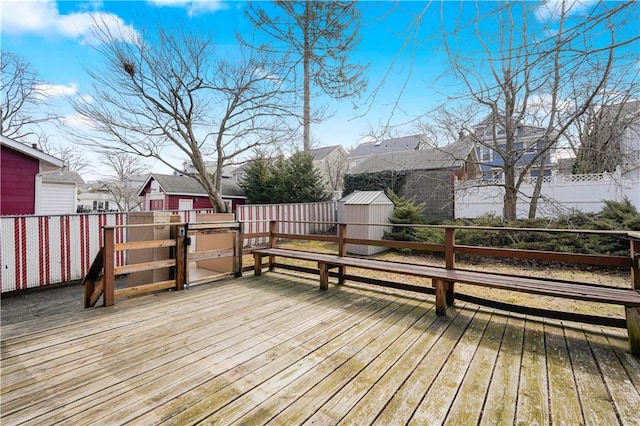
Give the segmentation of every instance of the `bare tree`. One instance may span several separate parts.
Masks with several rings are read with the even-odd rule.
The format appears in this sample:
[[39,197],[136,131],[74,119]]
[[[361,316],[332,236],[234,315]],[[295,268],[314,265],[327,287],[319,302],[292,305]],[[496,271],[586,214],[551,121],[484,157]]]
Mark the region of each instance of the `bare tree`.
[[[94,46],[105,60],[104,66],[90,69],[89,74],[94,81],[93,102],[75,102],[74,108],[91,123],[88,130],[75,135],[83,142],[107,150],[119,149],[123,152],[154,158],[179,173],[183,172],[180,165],[173,165],[166,151],[171,148],[188,157],[197,172],[190,174],[206,189],[213,206],[219,211],[227,211],[221,196],[221,178],[224,165],[231,164],[244,154],[264,144],[279,143],[290,135],[286,97],[289,93],[282,78],[282,64],[257,53],[242,55],[237,59],[227,59],[223,53],[215,51],[212,39],[161,28],[150,38],[125,41],[101,22],[97,22],[94,36],[100,42]],[[207,173],[205,160],[210,155],[216,163],[216,173]]]
[[[612,79],[616,71],[629,66],[627,46],[637,44],[639,37],[632,31],[626,32],[619,29],[633,24],[631,12],[638,7],[632,3],[596,3],[579,19],[572,19],[572,7],[577,7],[575,2],[546,2],[545,7],[556,7],[546,20],[547,26],[542,33],[530,25],[541,3],[509,2],[497,6],[489,15],[478,7],[471,26],[474,31],[457,30],[464,26],[459,21],[454,29],[447,28],[443,21],[443,37],[445,49],[451,65],[447,75],[459,83],[460,91],[448,101],[453,104],[470,103],[489,111],[488,117],[480,127],[470,128],[460,125],[461,129],[480,146],[491,150],[500,160],[499,167],[503,177],[503,219],[508,220],[515,219],[520,186],[533,172],[541,179],[549,162],[551,151],[575,123],[588,112],[590,107],[605,90],[614,90],[611,85],[615,81],[618,85],[615,90],[625,92],[637,90],[635,74],[623,79]],[[540,134],[532,145],[519,142],[521,129],[534,118],[542,123]],[[576,85],[588,75],[590,84],[589,90],[571,91],[572,85]],[[458,48],[467,43],[471,33],[481,51]],[[531,200],[530,217],[535,214],[539,188]],[[495,33],[486,29],[495,27]]]
[[363,76],[366,66],[351,63],[348,58],[359,42],[360,14],[356,1],[296,1],[280,0],[274,2],[276,11],[272,9],[267,10],[252,2],[247,9],[247,16],[251,22],[273,40],[274,44],[257,46],[260,51],[269,51],[272,57],[279,57],[284,54],[293,58],[292,70],[295,77],[301,76],[303,96],[303,148],[305,152],[311,151],[311,133],[312,111],[311,107],[312,85],[319,91],[335,99],[349,98],[360,95],[366,88],[366,81]]
[[58,158],[63,161],[67,170],[81,174],[87,170],[90,165],[89,161],[79,149],[78,147],[70,145],[55,145],[50,143],[48,135],[44,134],[38,136],[38,146],[41,151]]
[[133,184],[131,179],[136,176],[147,174],[149,171],[149,167],[143,163],[141,157],[121,152],[105,152],[101,154],[101,164],[107,167],[109,173],[98,182],[100,188],[109,192],[118,206],[120,211],[132,211],[142,203],[143,198],[138,196],[140,188]]
[[329,189],[334,192],[343,190],[344,186],[344,176],[347,170],[348,164],[346,157],[346,152],[341,147],[334,153],[332,153],[323,159],[320,166],[320,173],[326,180]]
[[38,88],[38,82],[36,74],[29,63],[19,56],[11,52],[2,50],[1,54],[0,73],[1,96],[0,113],[2,120],[0,127],[0,134],[16,140],[21,141],[35,134],[38,124],[53,119],[53,115],[43,113],[42,108],[44,104],[44,96]]

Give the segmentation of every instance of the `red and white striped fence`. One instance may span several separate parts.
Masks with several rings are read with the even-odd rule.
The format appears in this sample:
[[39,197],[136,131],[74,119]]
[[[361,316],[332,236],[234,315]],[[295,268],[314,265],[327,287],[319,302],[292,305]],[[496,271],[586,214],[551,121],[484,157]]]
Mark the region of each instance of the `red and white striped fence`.
[[[2,269],[0,276],[3,292],[46,286],[52,284],[81,279],[86,273],[91,263],[102,245],[103,237],[103,226],[112,225],[123,225],[126,221],[126,214],[120,213],[54,216],[20,216],[0,218],[1,235],[0,248],[0,258]],[[116,232],[116,242],[124,242],[126,237],[124,228],[118,228]],[[117,266],[124,265],[124,253],[120,252],[115,259]]]
[[[0,279],[2,292],[21,290],[82,279],[85,275],[103,243],[103,226],[125,225],[127,221],[127,213],[109,213],[54,216],[8,216],[0,217]],[[243,224],[245,234],[269,231],[269,220],[336,222],[335,202],[280,205],[264,205],[238,206],[237,217]],[[328,230],[331,225],[289,223],[280,223],[279,232],[296,233],[314,233]],[[195,222],[196,213],[210,213],[214,210],[173,211],[172,213],[180,215],[183,222]],[[126,242],[126,228],[115,228],[116,243]],[[117,252],[115,261],[116,266],[125,265],[125,253]],[[268,238],[263,238],[244,243],[258,244],[266,242]]]
[[[275,204],[265,205],[243,205],[237,206],[236,214],[238,221],[243,222],[243,234],[269,233],[269,221],[274,220],[278,221],[278,232],[285,233],[310,234],[330,231],[332,224],[296,223],[297,222],[336,222],[336,202],[321,202],[319,203]],[[268,236],[259,238],[245,239],[245,246],[254,246],[268,243]]]

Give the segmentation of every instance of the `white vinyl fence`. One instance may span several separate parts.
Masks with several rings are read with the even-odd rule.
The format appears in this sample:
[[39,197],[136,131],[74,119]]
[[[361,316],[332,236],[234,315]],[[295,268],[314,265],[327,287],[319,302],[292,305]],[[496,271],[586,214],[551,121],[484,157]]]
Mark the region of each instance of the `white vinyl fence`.
[[[640,210],[640,180],[636,177],[625,176],[618,172],[582,175],[563,175],[547,176],[543,178],[541,197],[538,202],[536,217],[552,218],[567,213],[578,211],[587,213],[600,211],[604,206],[604,200],[621,201],[628,198],[634,206]],[[493,213],[501,217],[503,208],[504,185],[503,180],[476,180],[457,182],[455,188],[455,218],[474,218],[485,214]],[[522,183],[518,197],[517,212],[517,218],[528,218],[529,206],[535,184],[535,180]]]
[[[243,234],[269,233],[269,221],[274,220],[278,221],[278,232],[288,233],[309,234],[327,232],[334,226],[330,223],[321,224],[307,223],[294,223],[300,221],[323,222],[336,222],[336,202],[320,202],[318,203],[277,204],[261,205],[245,205],[237,206],[236,214],[238,221],[243,222]],[[245,246],[254,246],[268,243],[268,237],[245,239]]]

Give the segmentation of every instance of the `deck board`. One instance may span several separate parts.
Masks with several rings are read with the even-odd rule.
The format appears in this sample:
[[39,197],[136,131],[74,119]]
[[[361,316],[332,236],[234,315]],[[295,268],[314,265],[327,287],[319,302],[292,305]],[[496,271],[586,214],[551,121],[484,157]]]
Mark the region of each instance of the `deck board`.
[[270,273],[264,276],[230,279],[180,292],[162,292],[151,296],[121,300],[113,307],[88,309],[72,317],[64,316],[1,327],[1,424],[190,424],[200,422],[227,424],[474,424],[552,423],[629,424],[636,422],[639,402],[640,360],[628,354],[624,334],[617,330],[531,318],[463,304],[448,309],[446,317],[437,317],[431,296],[373,289],[366,286],[330,286],[329,291],[318,291],[316,280],[285,273]]

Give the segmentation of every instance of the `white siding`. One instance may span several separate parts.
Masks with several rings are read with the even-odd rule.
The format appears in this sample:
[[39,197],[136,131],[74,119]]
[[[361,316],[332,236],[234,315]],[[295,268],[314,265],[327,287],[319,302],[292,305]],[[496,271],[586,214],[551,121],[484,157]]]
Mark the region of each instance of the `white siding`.
[[77,193],[76,184],[65,184],[50,182],[41,182],[39,193],[35,195],[38,198],[36,215],[53,215],[72,214],[76,213]]

